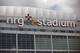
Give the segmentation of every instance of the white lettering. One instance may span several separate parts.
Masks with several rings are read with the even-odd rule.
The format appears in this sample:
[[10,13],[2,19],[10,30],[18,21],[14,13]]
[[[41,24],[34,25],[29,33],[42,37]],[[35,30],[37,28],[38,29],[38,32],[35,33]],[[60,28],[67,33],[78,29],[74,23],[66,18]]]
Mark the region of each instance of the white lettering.
[[24,19],[23,18],[19,18],[18,21],[19,26],[23,26],[24,24]]
[[[76,27],[76,23],[73,21],[65,21],[55,20],[51,21],[53,20],[48,20],[42,19],[44,20],[38,20],[36,21],[37,25],[42,26],[47,26],[60,27]],[[12,24],[17,24],[19,26],[24,26],[24,19],[22,18],[7,18],[7,23]]]
[[66,27],[67,25],[66,26],[66,21],[61,21],[61,25],[62,27]]
[[59,21],[55,20],[51,23],[53,23],[53,26],[58,26],[58,22]]
[[42,24],[42,20],[37,20],[37,25],[41,26]]

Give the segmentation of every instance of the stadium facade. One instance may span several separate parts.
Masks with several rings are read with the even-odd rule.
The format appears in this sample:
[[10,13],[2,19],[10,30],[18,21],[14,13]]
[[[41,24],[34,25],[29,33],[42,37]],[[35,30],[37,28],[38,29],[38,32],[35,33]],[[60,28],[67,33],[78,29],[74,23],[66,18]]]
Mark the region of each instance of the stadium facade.
[[[75,19],[71,19],[74,17],[72,16],[63,14],[62,16],[58,13],[54,11],[50,10],[37,8],[27,7],[23,7],[7,6],[0,6],[0,53],[80,53],[80,20]],[[67,19],[68,18],[70,19]]]

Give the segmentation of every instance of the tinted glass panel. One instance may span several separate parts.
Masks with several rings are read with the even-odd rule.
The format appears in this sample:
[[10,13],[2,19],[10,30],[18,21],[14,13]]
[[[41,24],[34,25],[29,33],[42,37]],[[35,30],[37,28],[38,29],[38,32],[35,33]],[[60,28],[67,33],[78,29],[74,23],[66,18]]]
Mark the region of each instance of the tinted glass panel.
[[25,34],[19,34],[18,37],[18,48],[21,49],[33,49],[34,47],[34,36],[33,35]]
[[17,53],[35,53],[32,51],[20,51]]
[[39,49],[51,49],[51,41],[50,36],[46,35],[36,35],[36,48]]
[[16,35],[14,34],[1,34],[0,32],[0,49],[15,49],[16,47]]
[[69,46],[70,50],[80,50],[80,37],[78,37],[74,36],[74,37],[69,36]]
[[35,53],[50,53],[52,52],[46,51],[38,51]]
[[0,51],[0,53],[17,53],[14,51]]
[[69,53],[67,52],[52,52],[55,53]]
[[63,50],[67,49],[67,40],[66,36],[53,36],[53,49],[63,49]]
[[71,53],[80,53],[80,51],[78,52],[68,52]]

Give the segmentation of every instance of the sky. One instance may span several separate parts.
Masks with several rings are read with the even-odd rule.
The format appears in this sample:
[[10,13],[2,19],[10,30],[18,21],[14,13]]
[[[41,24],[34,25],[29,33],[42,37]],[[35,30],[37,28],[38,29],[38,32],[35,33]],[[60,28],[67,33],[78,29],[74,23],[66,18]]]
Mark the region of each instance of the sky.
[[0,6],[23,6],[28,7],[26,6],[31,7],[40,8],[52,10],[59,11],[63,12],[68,13],[74,14],[80,16],[79,13],[80,15],[80,0],[0,0]]

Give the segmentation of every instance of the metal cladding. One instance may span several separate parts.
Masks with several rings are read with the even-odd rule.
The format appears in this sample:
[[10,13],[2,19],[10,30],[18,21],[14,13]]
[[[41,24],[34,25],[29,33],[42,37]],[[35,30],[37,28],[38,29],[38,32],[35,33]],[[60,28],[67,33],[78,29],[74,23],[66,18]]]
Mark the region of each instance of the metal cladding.
[[[39,25],[48,26],[52,26],[56,27],[54,26],[59,27],[76,27],[77,21],[73,18],[77,18],[74,16],[72,16],[68,14],[64,13],[51,10],[44,9],[38,8],[27,7],[23,7],[9,6],[0,6],[0,16],[3,16],[7,18],[0,18],[1,19],[7,19],[7,24],[8,23],[10,23],[8,21],[11,21],[12,24],[16,24],[16,19],[19,25],[20,24],[22,26],[26,23],[24,23],[26,19],[26,17],[29,13],[29,17],[32,17],[32,24],[34,25],[36,25],[36,24],[34,24],[35,19],[37,23],[38,26]],[[20,22],[21,19],[22,22]],[[8,20],[8,19],[9,19],[10,20]]]
[[[0,6],[0,16],[11,16],[20,17],[24,17],[28,14],[30,14],[30,16],[32,16],[36,18],[47,18],[51,19],[49,18],[56,19],[61,19],[74,20],[75,16],[73,16],[70,14],[64,13],[59,11],[59,12],[52,10],[43,9],[39,8],[27,7],[22,7],[8,6]],[[74,18],[73,19],[73,17],[74,17]]]

